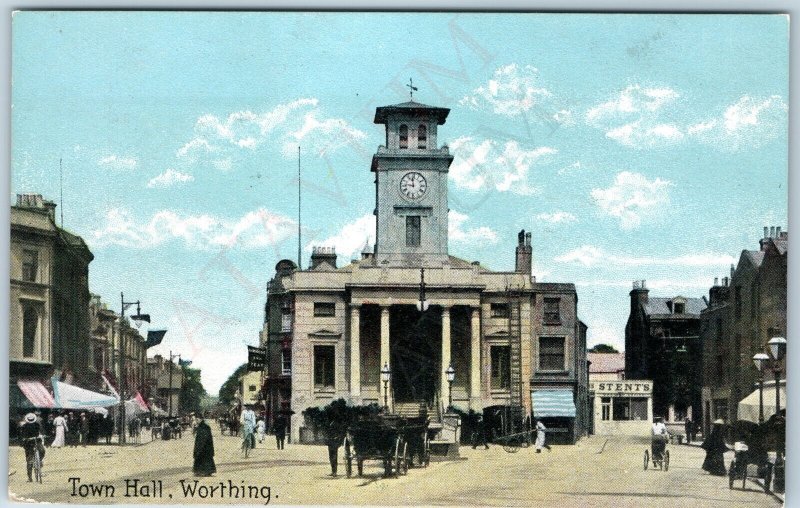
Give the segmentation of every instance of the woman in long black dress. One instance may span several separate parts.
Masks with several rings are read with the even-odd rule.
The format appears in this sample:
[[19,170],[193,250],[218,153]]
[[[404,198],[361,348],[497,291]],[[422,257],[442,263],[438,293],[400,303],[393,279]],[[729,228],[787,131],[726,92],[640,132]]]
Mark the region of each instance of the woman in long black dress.
[[724,440],[724,422],[722,419],[714,421],[713,426],[708,439],[704,440],[702,446],[706,451],[706,457],[701,468],[713,475],[724,476],[726,473],[723,454],[729,450]]
[[197,476],[209,476],[216,472],[214,457],[214,450],[213,439],[210,428],[203,417],[199,415],[195,433],[194,456],[193,472]]

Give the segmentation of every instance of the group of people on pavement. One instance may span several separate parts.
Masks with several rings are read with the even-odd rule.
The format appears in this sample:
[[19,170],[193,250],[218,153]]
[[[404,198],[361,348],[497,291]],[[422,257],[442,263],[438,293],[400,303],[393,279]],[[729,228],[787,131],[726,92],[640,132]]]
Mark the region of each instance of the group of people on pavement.
[[[706,454],[701,468],[712,475],[723,476],[727,473],[724,461],[724,454],[732,449],[725,442],[725,423],[723,419],[718,419],[713,422],[709,435],[704,437],[701,447],[705,450]],[[669,435],[662,417],[655,417],[651,432],[652,446],[652,453],[654,457],[662,457]],[[685,425],[687,445],[696,440],[695,427],[691,419],[687,417]]]

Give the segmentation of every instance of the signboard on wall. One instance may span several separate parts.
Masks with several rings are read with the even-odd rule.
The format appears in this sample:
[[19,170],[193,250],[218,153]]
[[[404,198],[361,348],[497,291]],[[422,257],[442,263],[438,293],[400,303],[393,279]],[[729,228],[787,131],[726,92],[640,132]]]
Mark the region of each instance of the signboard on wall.
[[589,391],[599,395],[627,395],[634,396],[639,395],[644,396],[648,396],[652,394],[652,381],[648,380],[630,380],[628,381],[595,381],[589,383]]

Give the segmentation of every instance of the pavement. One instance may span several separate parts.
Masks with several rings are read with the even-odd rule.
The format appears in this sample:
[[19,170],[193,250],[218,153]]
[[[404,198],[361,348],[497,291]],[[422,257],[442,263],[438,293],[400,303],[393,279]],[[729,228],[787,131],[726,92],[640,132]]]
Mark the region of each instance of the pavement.
[[[214,477],[196,478],[191,473],[193,440],[190,434],[179,440],[159,441],[137,446],[98,446],[47,450],[43,484],[28,483],[24,467],[24,453],[18,445],[10,449],[9,495],[13,500],[90,504],[133,503],[184,504],[250,504],[425,505],[556,506],[560,508],[584,506],[621,508],[675,505],[698,507],[777,507],[783,503],[749,480],[745,489],[729,489],[727,477],[713,477],[700,469],[705,452],[697,446],[670,445],[670,471],[643,470],[643,454],[650,441],[638,438],[592,436],[581,440],[577,445],[555,445],[538,455],[532,447],[509,454],[498,445],[486,450],[461,447],[461,460],[431,463],[427,468],[414,468],[401,478],[383,478],[380,463],[367,462],[363,477],[346,478],[341,464],[338,478],[331,478],[325,446],[291,445],[278,451],[271,436],[247,458],[242,457],[239,438],[219,435],[214,428],[217,473]],[[133,496],[137,489],[126,489],[136,479],[139,496]]]

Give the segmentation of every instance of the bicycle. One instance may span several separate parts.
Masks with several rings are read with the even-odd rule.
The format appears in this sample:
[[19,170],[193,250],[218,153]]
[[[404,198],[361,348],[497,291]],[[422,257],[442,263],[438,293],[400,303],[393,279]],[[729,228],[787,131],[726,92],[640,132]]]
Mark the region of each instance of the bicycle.
[[242,450],[244,458],[247,458],[249,454],[249,450],[255,448],[255,435],[251,432],[244,432],[244,436],[242,444]]

